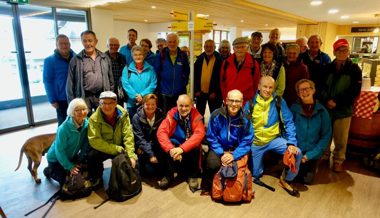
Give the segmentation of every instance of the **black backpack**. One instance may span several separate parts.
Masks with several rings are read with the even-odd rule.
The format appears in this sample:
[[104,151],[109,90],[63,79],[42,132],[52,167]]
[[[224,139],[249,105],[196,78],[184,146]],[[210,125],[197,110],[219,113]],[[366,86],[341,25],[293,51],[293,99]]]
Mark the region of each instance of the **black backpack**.
[[106,192],[107,192],[109,198],[119,202],[124,201],[140,193],[142,189],[141,178],[137,169],[132,167],[132,165],[127,153],[123,153],[116,156],[112,161],[111,176],[110,174],[109,186]]
[[110,175],[109,186],[106,192],[109,197],[98,205],[93,208],[96,209],[105,203],[110,200],[115,200],[113,201],[121,202],[129,199],[141,192],[142,188],[141,178],[139,172],[136,168],[133,168],[129,157],[127,153],[121,153],[115,157],[112,161],[111,173]]

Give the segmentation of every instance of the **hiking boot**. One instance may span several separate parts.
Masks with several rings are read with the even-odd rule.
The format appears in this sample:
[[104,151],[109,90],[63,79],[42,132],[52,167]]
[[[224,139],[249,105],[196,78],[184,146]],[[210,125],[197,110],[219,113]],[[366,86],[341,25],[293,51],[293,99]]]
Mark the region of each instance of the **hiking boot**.
[[333,165],[333,171],[337,173],[343,172],[344,171],[342,163],[337,163],[336,161]]
[[199,189],[199,185],[198,180],[197,178],[189,178],[189,187],[192,192],[194,192],[198,190]]
[[159,182],[158,180],[158,185],[160,189],[164,190],[168,189],[169,185],[170,185],[170,181],[169,177],[163,177]]
[[286,181],[283,176],[281,176],[279,182],[280,185],[286,192],[292,196],[299,197],[299,195],[300,195],[298,190],[292,187],[289,183],[289,182]]
[[43,171],[43,173],[47,179],[51,179],[51,168],[49,167],[45,167]]

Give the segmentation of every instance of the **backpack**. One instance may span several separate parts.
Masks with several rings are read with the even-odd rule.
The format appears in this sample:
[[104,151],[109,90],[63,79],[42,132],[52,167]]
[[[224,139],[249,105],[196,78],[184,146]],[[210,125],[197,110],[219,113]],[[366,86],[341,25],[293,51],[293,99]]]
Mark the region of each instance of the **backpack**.
[[74,200],[80,198],[86,197],[90,195],[92,191],[91,183],[87,180],[85,180],[82,174],[78,173],[77,175],[71,176],[68,175],[64,184],[61,188],[48,199],[45,203],[29,212],[23,216],[27,216],[38,210],[43,207],[49,203],[51,203],[51,205],[49,206],[47,211],[43,214],[42,218],[46,217],[58,199],[65,200],[69,200],[67,199]]
[[214,175],[211,194],[212,199],[217,201],[221,201],[233,203],[242,202],[250,202],[254,196],[254,193],[252,185],[252,175],[248,167],[248,155],[244,155],[241,159],[237,161],[230,167],[223,167]]
[[[128,100],[128,96],[123,87],[122,83],[122,79],[121,76],[118,82],[118,86],[117,91],[118,99],[124,101],[122,102],[127,102]],[[128,71],[128,78],[129,80],[131,76],[131,72],[129,69]]]

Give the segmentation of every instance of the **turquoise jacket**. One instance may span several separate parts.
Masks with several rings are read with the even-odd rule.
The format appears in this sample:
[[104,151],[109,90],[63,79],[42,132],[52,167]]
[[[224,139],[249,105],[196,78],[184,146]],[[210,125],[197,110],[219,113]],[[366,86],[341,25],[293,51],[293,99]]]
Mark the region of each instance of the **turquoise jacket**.
[[331,122],[330,117],[327,111],[320,103],[316,103],[311,117],[306,117],[303,111],[301,104],[298,102],[292,105],[291,110],[293,114],[294,120],[296,127],[296,134],[298,145],[302,152],[306,156],[308,160],[315,160],[319,159],[322,155],[328,144],[330,143],[332,132]]
[[133,158],[137,160],[137,156],[134,152],[134,138],[128,114],[126,110],[121,106],[117,104],[117,119],[116,123],[115,128],[105,122],[100,107],[93,113],[89,119],[88,135],[90,146],[95,149],[104,153],[112,155],[117,155],[118,153],[117,146],[122,146],[126,151],[129,157]]
[[67,116],[66,120],[60,125],[57,131],[56,139],[50,148],[47,155],[47,160],[50,162],[58,162],[62,165],[65,170],[71,171],[76,164],[72,162],[73,158],[77,155],[80,150],[88,146],[88,139],[87,135],[88,123],[87,117],[84,122],[81,129],[78,131],[77,127],[76,127],[72,117],[71,116]]
[[128,95],[127,106],[129,108],[136,106],[136,102],[135,98],[138,93],[143,97],[148,94],[152,94],[155,90],[157,85],[157,81],[156,74],[153,68],[149,63],[145,61],[144,64],[142,73],[138,73],[134,62],[131,63],[128,68],[126,66],[123,70],[121,79],[123,88]]

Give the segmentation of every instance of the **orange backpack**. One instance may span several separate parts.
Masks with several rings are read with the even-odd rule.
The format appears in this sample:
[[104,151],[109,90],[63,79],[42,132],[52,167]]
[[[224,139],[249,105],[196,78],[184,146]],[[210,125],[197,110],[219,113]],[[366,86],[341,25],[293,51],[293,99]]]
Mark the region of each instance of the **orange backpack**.
[[[248,155],[244,155],[240,160],[236,161],[237,175],[232,178],[224,178],[222,171],[227,170],[222,166],[221,168],[214,176],[213,180],[211,196],[213,200],[228,202],[250,202],[254,196],[254,192],[252,186],[252,175],[248,167]],[[230,173],[234,171],[234,169],[230,169]]]

